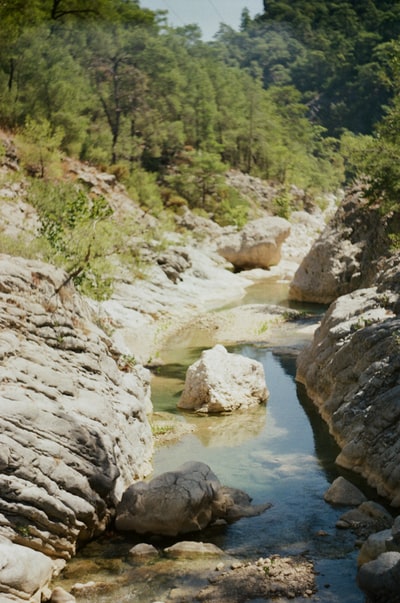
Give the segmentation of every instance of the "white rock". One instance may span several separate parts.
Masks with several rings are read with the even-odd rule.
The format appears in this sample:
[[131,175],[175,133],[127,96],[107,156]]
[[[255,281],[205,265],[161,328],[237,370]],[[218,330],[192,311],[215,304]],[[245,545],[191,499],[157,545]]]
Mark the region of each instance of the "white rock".
[[211,349],[204,351],[199,360],[189,367],[187,372],[184,390],[178,404],[178,408],[189,409],[204,413],[220,413],[252,407],[267,400],[269,394],[266,386],[263,365],[257,361],[237,354],[228,353],[224,346],[218,344]]

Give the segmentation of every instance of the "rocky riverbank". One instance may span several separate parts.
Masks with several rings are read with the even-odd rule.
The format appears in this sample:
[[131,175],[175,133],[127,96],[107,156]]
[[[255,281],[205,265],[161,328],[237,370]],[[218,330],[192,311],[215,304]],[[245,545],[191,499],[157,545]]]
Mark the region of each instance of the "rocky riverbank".
[[[292,282],[290,293],[293,299],[332,302],[315,334],[312,343],[304,348],[298,358],[297,379],[305,385],[308,394],[325,420],[341,449],[336,461],[339,466],[359,473],[365,477],[371,486],[397,510],[400,506],[400,412],[399,408],[400,332],[400,285],[399,253],[392,245],[389,225],[380,214],[379,207],[366,202],[361,188],[350,193],[337,215],[317,241],[299,268]],[[387,537],[387,544],[374,549],[377,559],[360,570],[360,584],[372,602],[399,601],[400,561],[396,545]]]
[[[0,436],[0,586],[2,600],[38,602],[50,595],[46,585],[83,544],[103,533],[114,517],[116,506],[126,488],[150,473],[153,442],[150,417],[152,412],[148,371],[143,365],[152,366],[160,361],[159,355],[170,338],[196,319],[209,334],[216,326],[206,312],[240,298],[251,284],[263,277],[281,277],[287,282],[295,270],[301,249],[305,255],[323,221],[323,215],[310,216],[300,211],[294,215],[290,233],[285,242],[280,241],[281,260],[276,268],[235,273],[230,265],[218,252],[218,240],[228,232],[210,222],[188,213],[179,218],[182,235],[174,233],[168,249],[151,263],[145,280],[136,280],[125,273],[120,274],[112,298],[101,303],[81,298],[65,272],[42,262],[1,254],[0,259],[0,354],[1,360],[0,413],[2,428]],[[275,328],[286,323],[284,313],[258,305],[246,310],[246,321],[242,322],[238,313],[220,314],[220,334],[226,333],[229,340],[264,339],[271,323]],[[33,236],[39,224],[35,212],[24,201],[24,185],[3,184],[2,203],[3,232],[12,237]],[[132,202],[112,177],[96,173],[92,168],[69,162],[69,171],[92,190],[107,196],[115,212],[132,211]]]

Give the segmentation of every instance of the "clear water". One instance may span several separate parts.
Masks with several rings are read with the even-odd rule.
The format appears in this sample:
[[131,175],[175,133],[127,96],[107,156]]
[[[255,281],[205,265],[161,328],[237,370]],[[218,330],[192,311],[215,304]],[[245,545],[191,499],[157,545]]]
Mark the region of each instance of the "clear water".
[[[210,465],[222,483],[245,490],[251,495],[255,504],[270,501],[273,507],[258,517],[243,519],[219,532],[209,531],[207,539],[235,556],[254,559],[272,554],[295,554],[307,552],[317,567],[319,592],[315,600],[328,602],[355,603],[365,601],[355,582],[357,553],[354,536],[346,531],[336,529],[335,524],[343,509],[336,509],[324,502],[323,495],[333,480],[339,475],[334,460],[339,451],[328,430],[300,385],[295,382],[295,357],[289,351],[286,355],[279,347],[279,353],[261,347],[243,346],[232,350],[255,359],[263,364],[270,396],[266,405],[246,413],[219,417],[198,417],[188,414],[183,417],[196,426],[196,430],[173,447],[159,449],[154,458],[155,474],[172,469],[186,460],[199,460]],[[163,375],[154,378],[153,386],[159,409],[176,413],[175,406],[184,382]],[[174,386],[166,399],[167,383],[169,379],[173,379]],[[180,376],[186,371],[175,363],[174,368]],[[200,350],[191,350],[191,360]],[[358,480],[358,486],[364,487]]]
[[[154,457],[154,475],[176,468],[188,459],[208,463],[223,484],[244,490],[251,495],[255,504],[269,501],[274,506],[259,517],[247,518],[230,525],[211,528],[190,538],[214,543],[229,554],[242,559],[256,559],[261,556],[305,553],[316,564],[318,591],[312,600],[324,603],[362,603],[365,599],[356,584],[356,558],[355,537],[349,532],[335,529],[336,520],[345,510],[332,507],[323,501],[323,494],[339,473],[333,462],[339,451],[302,387],[295,382],[295,357],[289,349],[276,349],[247,345],[230,349],[263,363],[270,396],[267,404],[245,413],[209,417],[177,412],[176,405],[183,388],[186,368],[200,356],[201,349],[187,346],[194,338],[189,333],[185,342],[179,341],[168,352],[167,361],[153,378],[152,386],[154,409],[168,412],[194,425],[196,431],[183,437],[179,442],[158,448]],[[150,563],[132,563],[127,556],[130,547],[139,542],[148,541],[159,547],[171,544],[168,540],[109,534],[103,539],[86,547],[68,566],[58,583],[68,590],[76,582],[96,581],[101,586],[78,599],[86,603],[96,603],[172,601],[193,601],[192,595],[205,583],[211,562],[189,563],[159,559]],[[252,303],[259,301],[256,296],[265,294],[266,283],[256,285],[245,302]],[[367,487],[354,476],[345,474],[370,496]],[[279,296],[285,294],[277,287],[271,294]],[[179,589],[185,589],[183,598],[179,598]],[[268,298],[268,303],[279,301]]]

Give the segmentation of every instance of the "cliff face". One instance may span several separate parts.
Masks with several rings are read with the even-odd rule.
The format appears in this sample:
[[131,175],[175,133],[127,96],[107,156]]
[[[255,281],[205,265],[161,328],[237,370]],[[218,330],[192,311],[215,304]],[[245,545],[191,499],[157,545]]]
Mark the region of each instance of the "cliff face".
[[[387,497],[394,506],[400,506],[400,330],[399,301],[400,279],[399,254],[389,252],[389,241],[376,209],[363,210],[363,200],[351,198],[342,207],[317,244],[326,251],[319,256],[321,264],[317,266],[317,248],[313,248],[302,266],[312,265],[318,267],[321,283],[314,274],[307,285],[312,294],[314,281],[316,298],[320,299],[324,283],[335,283],[324,300],[334,299],[314,336],[312,344],[303,350],[298,359],[297,379],[305,385],[308,393],[329,425],[331,431],[342,449],[337,461],[339,465],[360,472],[381,495]],[[349,270],[343,252],[347,244],[348,249],[357,248],[353,269]],[[333,240],[341,245],[331,245]]]
[[70,283],[62,285],[66,280],[65,272],[40,262],[0,254],[0,536],[55,558],[67,559],[74,554],[77,545],[100,533],[108,524],[123,490],[133,482],[151,471],[152,435],[146,412],[151,409],[148,372],[141,367],[133,367],[127,372],[118,367],[128,368],[122,356],[101,329],[94,324],[89,308]]
[[386,225],[378,207],[370,205],[364,197],[362,187],[359,186],[348,192],[342,204],[324,230],[300,265],[290,285],[289,298],[294,300],[328,304],[340,296],[362,287],[368,287],[374,284],[383,257],[389,256],[390,241],[387,235]]

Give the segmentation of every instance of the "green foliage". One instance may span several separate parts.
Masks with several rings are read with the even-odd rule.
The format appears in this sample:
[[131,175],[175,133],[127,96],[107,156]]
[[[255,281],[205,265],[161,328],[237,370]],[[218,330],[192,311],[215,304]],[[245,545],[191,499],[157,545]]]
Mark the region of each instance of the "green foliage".
[[400,0],[391,1],[369,0],[360,3],[353,0],[265,0],[263,13],[253,21],[246,20],[246,26],[238,33],[222,29],[219,35],[220,52],[231,61],[233,57],[241,68],[251,69],[254,62],[261,67],[263,83],[266,88],[272,85],[294,85],[305,97],[313,120],[326,128],[329,134],[337,136],[345,129],[363,133],[370,133],[383,114],[382,109],[392,95],[390,81],[386,74],[385,45],[398,38],[400,31]]
[[149,210],[154,216],[160,216],[163,209],[163,205],[161,197],[161,190],[157,183],[155,174],[147,172],[142,167],[137,167],[127,176],[123,180],[127,190],[133,199],[137,200],[141,206]]
[[219,154],[208,152],[191,150],[182,153],[172,173],[165,177],[166,183],[177,192],[179,196],[187,200],[189,207],[193,209],[201,209],[218,223],[222,225],[233,224],[243,226],[247,219],[248,207],[246,202],[233,188],[228,186],[225,181],[225,174],[228,168],[221,160]]
[[63,135],[63,131],[59,128],[54,131],[49,121],[45,120],[36,121],[32,119],[28,118],[20,135],[17,136],[16,141],[20,159],[22,165],[30,175],[34,175],[41,178],[58,176],[61,169],[61,156],[59,148]]
[[65,268],[78,287],[89,296],[101,299],[109,295],[111,291],[113,270],[112,255],[117,251],[121,239],[117,226],[111,222],[111,209],[105,199],[99,196],[89,198],[83,191],[68,184],[53,184],[37,181],[32,183],[28,196],[29,202],[37,209],[41,222],[41,238],[48,243],[48,257],[43,258]]

